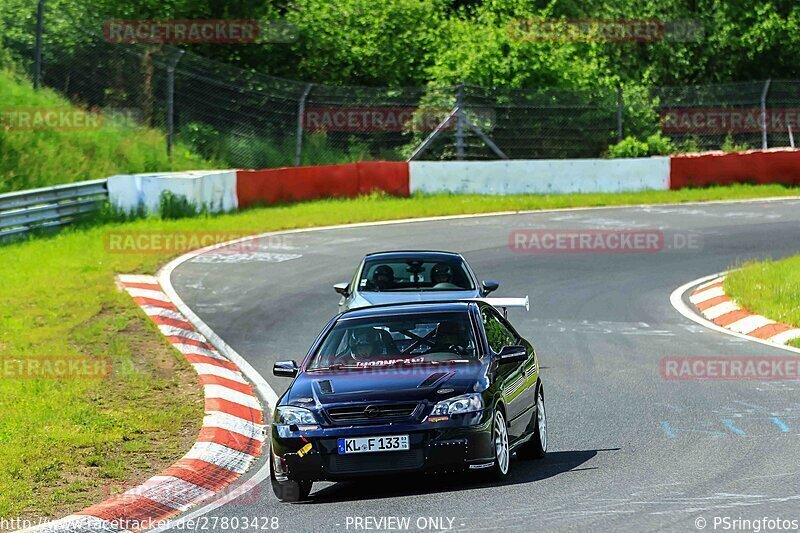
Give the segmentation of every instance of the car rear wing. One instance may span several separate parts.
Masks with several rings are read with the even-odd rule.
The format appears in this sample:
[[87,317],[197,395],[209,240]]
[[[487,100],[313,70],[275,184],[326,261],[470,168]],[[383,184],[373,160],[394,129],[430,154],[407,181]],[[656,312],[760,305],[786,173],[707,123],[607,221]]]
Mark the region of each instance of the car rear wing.
[[526,312],[530,310],[529,296],[518,298],[475,298],[470,301],[481,301],[489,304],[503,312],[503,315],[507,317],[508,309],[511,308],[524,308]]

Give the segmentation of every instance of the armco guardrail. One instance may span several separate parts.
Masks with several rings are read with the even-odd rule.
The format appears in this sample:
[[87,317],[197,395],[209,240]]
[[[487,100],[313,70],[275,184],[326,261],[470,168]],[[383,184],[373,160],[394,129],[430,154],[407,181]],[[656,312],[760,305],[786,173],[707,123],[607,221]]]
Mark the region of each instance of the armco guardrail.
[[57,228],[74,222],[87,214],[97,211],[108,200],[107,179],[101,179],[38,189],[17,192],[0,195],[0,244],[25,235],[32,231]]

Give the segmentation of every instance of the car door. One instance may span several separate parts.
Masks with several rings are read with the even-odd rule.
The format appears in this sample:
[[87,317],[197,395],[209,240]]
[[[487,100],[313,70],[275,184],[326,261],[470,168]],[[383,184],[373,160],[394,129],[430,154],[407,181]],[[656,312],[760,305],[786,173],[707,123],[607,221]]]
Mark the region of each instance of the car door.
[[[516,440],[522,436],[530,421],[532,414],[532,399],[529,394],[526,371],[531,359],[530,356],[526,361],[507,364],[498,366],[496,379],[500,380],[500,389],[507,411],[506,415],[509,421],[509,435],[512,440]],[[486,337],[490,348],[496,357],[504,346],[519,344],[520,340],[513,330],[493,307],[486,305],[481,308],[481,316]]]

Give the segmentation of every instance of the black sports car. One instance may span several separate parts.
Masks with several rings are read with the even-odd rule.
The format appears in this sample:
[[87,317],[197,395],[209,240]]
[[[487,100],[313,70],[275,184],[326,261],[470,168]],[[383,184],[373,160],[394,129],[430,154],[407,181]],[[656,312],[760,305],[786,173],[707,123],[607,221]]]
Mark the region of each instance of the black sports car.
[[478,470],[500,479],[508,474],[512,452],[517,451],[520,457],[540,458],[546,453],[547,437],[544,397],[537,357],[530,343],[521,337],[495,307],[479,300],[396,304],[350,310],[333,318],[318,337],[300,367],[292,360],[274,364],[275,375],[295,378],[275,408],[271,439],[271,471],[273,491],[283,502],[307,499],[314,480],[341,480],[364,475],[416,471]]

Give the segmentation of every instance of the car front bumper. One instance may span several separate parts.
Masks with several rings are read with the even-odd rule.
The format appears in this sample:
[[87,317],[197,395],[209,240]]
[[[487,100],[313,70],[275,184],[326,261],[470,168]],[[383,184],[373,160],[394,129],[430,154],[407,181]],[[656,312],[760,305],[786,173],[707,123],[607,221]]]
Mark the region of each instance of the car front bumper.
[[[289,480],[334,481],[394,472],[441,472],[488,468],[494,464],[494,444],[491,437],[491,413],[489,409],[480,412],[453,416],[443,422],[427,422],[357,425],[341,427],[318,427],[313,429],[273,424],[271,458],[276,479],[280,481]],[[338,439],[344,437],[377,437],[391,435],[409,435],[409,450],[348,454],[338,454]]]

